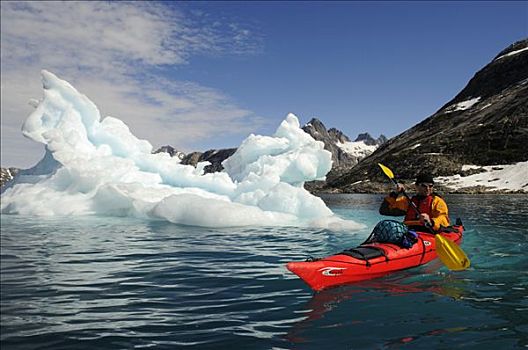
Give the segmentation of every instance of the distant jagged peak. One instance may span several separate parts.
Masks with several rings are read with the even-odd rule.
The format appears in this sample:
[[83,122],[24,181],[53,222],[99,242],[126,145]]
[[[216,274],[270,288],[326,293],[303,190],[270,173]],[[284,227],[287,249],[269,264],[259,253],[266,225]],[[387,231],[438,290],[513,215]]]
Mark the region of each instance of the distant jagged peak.
[[307,124],[302,127],[303,130],[313,136],[315,136],[315,134],[319,134],[324,138],[329,137],[328,131],[327,130],[324,124],[318,119],[314,117]]
[[184,158],[185,156],[185,154],[181,152],[176,150],[176,149],[169,145],[164,145],[166,146],[163,146],[154,151],[153,153],[167,153],[172,157],[178,157],[180,160]]
[[328,132],[331,138],[335,139],[338,142],[343,143],[352,141],[350,139],[350,138],[341,131],[335,128],[332,128],[328,130]]
[[323,122],[318,119],[314,117],[304,126],[301,128],[306,132],[316,139],[325,142],[325,144],[329,143],[333,144],[351,142],[350,138],[346,135],[340,130],[334,127],[327,130]]
[[[352,142],[350,138],[340,130],[334,127],[327,129],[323,122],[317,118],[313,117],[309,122],[302,127],[304,131],[314,136],[314,132],[324,137],[329,136],[327,137],[336,143],[341,143]],[[354,142],[363,141],[367,145],[380,145],[386,142],[387,138],[382,134],[378,139],[375,139],[367,132],[363,133],[360,133]]]
[[368,132],[364,132],[366,133],[360,133],[356,139],[355,142],[363,141],[365,144],[370,145],[374,145],[376,141]]
[[387,142],[388,140],[388,139],[385,135],[381,134],[380,135],[377,140],[378,145],[381,145]]
[[363,133],[360,133],[354,142],[359,142],[361,141],[370,146],[378,146],[386,142],[387,142],[387,138],[382,134],[376,139],[375,139],[367,132]]
[[312,118],[307,124],[302,127],[304,131],[312,136],[315,140],[322,141],[325,145],[325,149],[332,153],[333,166],[336,168],[350,168],[356,165],[358,161],[374,152],[378,145],[368,145],[363,142],[351,142],[351,139],[345,134],[337,128],[331,128],[327,130],[323,122],[316,118]]
[[314,117],[304,126],[310,126],[317,127],[321,126],[326,129],[326,128],[322,122],[318,118]]
[[205,173],[209,173],[218,172],[223,170],[222,162],[228,158],[236,152],[237,148],[229,148],[225,149],[211,149],[204,152],[192,152],[186,155],[182,160],[182,164],[187,165],[191,165],[197,167],[199,163],[205,162],[209,163],[204,168]]

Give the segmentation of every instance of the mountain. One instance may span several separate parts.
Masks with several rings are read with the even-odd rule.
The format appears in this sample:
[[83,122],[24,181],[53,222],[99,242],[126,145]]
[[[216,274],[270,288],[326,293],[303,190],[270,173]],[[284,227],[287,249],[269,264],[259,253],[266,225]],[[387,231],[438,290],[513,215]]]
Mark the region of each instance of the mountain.
[[188,154],[184,156],[181,163],[184,164],[196,166],[199,162],[210,162],[211,164],[204,167],[204,173],[211,173],[221,171],[223,170],[222,162],[236,152],[236,148],[230,148],[228,149],[223,149],[217,150],[215,149],[209,150],[203,153],[201,152],[193,152]]
[[152,153],[158,153],[163,152],[167,153],[172,157],[178,157],[183,165],[191,165],[196,167],[198,163],[203,162],[207,162],[212,163],[204,167],[204,173],[211,173],[221,171],[224,169],[221,163],[235,152],[237,148],[222,149],[218,150],[214,149],[209,150],[205,152],[192,152],[188,154],[185,154],[175,149],[170,145],[166,145],[161,147]]
[[382,134],[378,140],[374,140],[368,133],[360,134],[354,143],[340,130],[333,128],[327,130],[324,124],[318,118],[313,118],[301,128],[316,140],[321,141],[325,144],[325,149],[332,153],[333,166],[332,171],[340,171],[344,168],[348,169],[354,166],[363,158],[375,151],[384,140],[387,140]]
[[159,153],[163,152],[167,153],[172,157],[178,157],[179,159],[183,159],[185,156],[185,154],[179,151],[178,151],[171,146],[170,145],[166,145],[164,146],[163,146],[154,151],[153,153]]
[[161,147],[152,153],[158,153],[163,152],[167,153],[172,157],[178,157],[181,161],[182,164],[189,165],[193,165],[195,168],[199,162],[207,162],[212,163],[204,167],[204,172],[207,173],[222,171],[224,167],[220,164],[235,152],[237,148],[222,149],[218,150],[214,149],[209,150],[205,152],[192,152],[188,154],[178,151],[171,146],[167,145]]
[[388,141],[386,137],[382,134],[378,139],[374,139],[369,133],[362,133],[360,134],[359,134],[355,141],[355,142],[359,142],[361,141],[365,143],[366,145],[370,145],[379,146]]
[[[449,188],[449,177],[460,175],[467,176],[474,172],[485,171],[484,167],[525,162],[528,158],[528,38],[510,46],[501,52],[488,64],[473,76],[465,88],[435,113],[426,119],[380,146],[378,149],[345,174],[329,180],[323,190],[340,192],[379,191],[382,183],[387,182],[377,164],[381,163],[387,165],[402,179],[410,181],[422,170],[426,169],[436,176],[446,177],[445,190],[453,192],[481,192],[484,188],[493,189],[493,181],[460,189]],[[528,166],[524,174],[528,174]],[[524,188],[528,191],[528,183]],[[474,169],[468,173],[469,168]]]
[[345,174],[358,164],[360,160],[372,154],[387,138],[382,134],[376,141],[367,133],[360,134],[353,143],[350,138],[337,129],[333,128],[327,130],[323,123],[318,118],[314,118],[301,128],[315,139],[324,143],[324,148],[332,153],[332,157],[333,163],[331,171],[326,175],[326,181],[315,181],[306,183],[305,188],[311,192],[318,192],[328,190],[327,183],[331,182]]

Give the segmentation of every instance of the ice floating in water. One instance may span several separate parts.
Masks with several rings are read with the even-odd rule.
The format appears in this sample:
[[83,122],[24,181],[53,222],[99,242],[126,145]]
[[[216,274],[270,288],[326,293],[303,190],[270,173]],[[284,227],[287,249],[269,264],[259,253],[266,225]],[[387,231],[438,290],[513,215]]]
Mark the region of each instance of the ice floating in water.
[[153,154],[150,142],[135,137],[121,120],[109,116],[101,120],[98,107],[65,81],[46,71],[42,71],[44,97],[23,125],[23,135],[46,145],[46,155],[35,167],[22,171],[9,188],[2,194],[1,213],[36,215],[96,215],[129,216],[164,219],[181,224],[211,227],[222,227],[252,225],[285,225],[325,227],[332,229],[357,229],[363,226],[352,221],[343,220],[333,214],[320,198],[313,196],[303,188],[304,182],[323,178],[331,168],[331,154],[325,150],[322,142],[316,141],[301,129],[297,117],[290,113],[273,136],[250,135],[232,156],[223,163],[225,171],[211,174],[203,174],[203,165],[196,168],[181,164],[178,158],[172,158],[166,153]]

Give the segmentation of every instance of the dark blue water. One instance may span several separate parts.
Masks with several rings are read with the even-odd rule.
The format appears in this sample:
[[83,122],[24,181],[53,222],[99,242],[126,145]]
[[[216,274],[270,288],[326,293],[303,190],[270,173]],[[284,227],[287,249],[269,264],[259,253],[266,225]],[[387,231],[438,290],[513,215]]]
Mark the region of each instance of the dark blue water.
[[[463,248],[472,261],[471,269],[460,272],[450,272],[438,261],[380,279],[332,289],[315,294],[283,266],[288,261],[303,260],[308,256],[324,256],[361,243],[369,233],[369,229],[354,233],[295,228],[265,228],[209,229],[179,226],[164,222],[121,218],[40,218],[2,215],[1,221],[1,349],[121,349],[144,348],[167,349],[187,348],[208,349],[374,349],[410,348],[445,349],[508,349],[528,347],[528,196],[447,196],[452,218],[462,217],[467,230]],[[329,206],[341,216],[365,223],[371,228],[382,217],[377,214],[380,195],[334,195],[323,197]]]

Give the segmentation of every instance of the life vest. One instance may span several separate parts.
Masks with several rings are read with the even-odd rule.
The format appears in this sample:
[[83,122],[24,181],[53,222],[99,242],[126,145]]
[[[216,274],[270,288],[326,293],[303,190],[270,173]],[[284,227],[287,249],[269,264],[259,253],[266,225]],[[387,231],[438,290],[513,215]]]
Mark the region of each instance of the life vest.
[[[432,215],[432,206],[435,195],[429,195],[421,200],[416,196],[412,197],[411,200],[416,206],[418,209],[420,214],[428,214],[430,218]],[[419,220],[419,216],[413,206],[409,204],[405,218],[403,222],[413,222]]]

